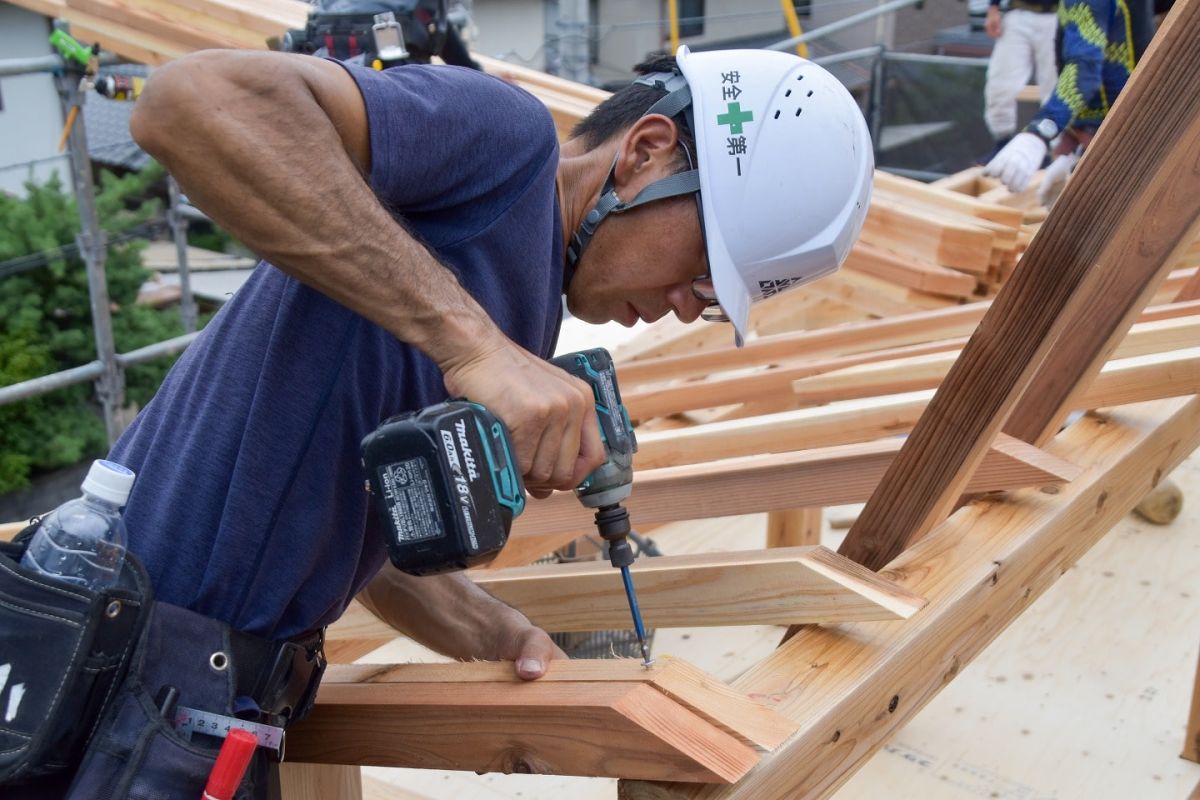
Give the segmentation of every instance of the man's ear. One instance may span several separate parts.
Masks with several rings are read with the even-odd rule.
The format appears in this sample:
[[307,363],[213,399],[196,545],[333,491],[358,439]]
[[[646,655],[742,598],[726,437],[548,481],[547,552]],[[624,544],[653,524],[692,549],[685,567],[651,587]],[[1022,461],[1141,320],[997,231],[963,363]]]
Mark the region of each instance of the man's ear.
[[630,201],[644,187],[659,178],[671,174],[677,156],[678,130],[673,120],[661,114],[651,114],[638,119],[622,139],[616,164],[615,182],[618,193],[623,200]]

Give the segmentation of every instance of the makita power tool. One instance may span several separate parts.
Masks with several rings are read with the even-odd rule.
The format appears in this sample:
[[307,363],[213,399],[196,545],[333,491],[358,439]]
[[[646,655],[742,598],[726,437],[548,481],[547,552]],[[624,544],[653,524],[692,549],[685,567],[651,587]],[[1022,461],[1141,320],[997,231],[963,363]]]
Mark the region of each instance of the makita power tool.
[[[525,508],[524,488],[509,435],[503,422],[480,404],[458,399],[388,419],[362,442],[363,466],[384,530],[390,558],[395,567],[410,574],[427,575],[476,567],[490,562],[504,547],[514,518]],[[586,382],[592,389],[606,460],[574,490],[583,506],[596,509],[596,527],[607,543],[610,562],[620,568],[645,664],[650,664],[645,632],[628,568],[636,558],[627,538],[631,532],[629,516],[621,503],[631,494],[636,438],[621,399],[612,357],[604,348],[597,348],[553,358],[551,362]]]

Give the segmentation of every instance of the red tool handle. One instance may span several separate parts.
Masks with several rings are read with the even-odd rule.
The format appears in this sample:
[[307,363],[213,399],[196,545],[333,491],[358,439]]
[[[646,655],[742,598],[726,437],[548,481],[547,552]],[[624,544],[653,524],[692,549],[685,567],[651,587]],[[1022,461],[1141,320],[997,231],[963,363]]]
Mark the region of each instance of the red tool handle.
[[236,728],[230,730],[220,750],[211,772],[201,800],[232,800],[240,785],[257,745],[257,738],[248,731]]

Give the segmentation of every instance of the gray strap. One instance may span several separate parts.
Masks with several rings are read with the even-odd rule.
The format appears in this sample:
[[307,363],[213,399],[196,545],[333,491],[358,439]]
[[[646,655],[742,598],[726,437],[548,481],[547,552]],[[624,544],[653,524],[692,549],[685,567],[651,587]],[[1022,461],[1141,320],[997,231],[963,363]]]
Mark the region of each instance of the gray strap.
[[693,169],[684,172],[676,173],[653,183],[643,189],[631,202],[622,204],[610,210],[616,214],[650,202],[680,195],[696,192],[700,190],[699,170]]
[[657,101],[647,110],[645,114],[660,114],[672,118],[691,105],[692,99],[690,88],[686,84],[681,88],[673,91]]

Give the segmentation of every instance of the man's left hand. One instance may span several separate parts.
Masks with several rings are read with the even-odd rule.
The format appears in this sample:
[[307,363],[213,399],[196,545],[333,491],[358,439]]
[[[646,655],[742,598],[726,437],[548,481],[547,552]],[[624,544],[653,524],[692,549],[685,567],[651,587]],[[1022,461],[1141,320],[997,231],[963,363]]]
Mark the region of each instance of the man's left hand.
[[533,680],[543,677],[551,659],[567,659],[566,653],[556,646],[545,631],[533,625],[521,615],[521,620],[499,632],[495,646],[494,657],[501,660],[513,660],[516,673],[522,680]]
[[356,598],[381,620],[416,641],[442,654],[464,660],[512,660],[518,677],[524,680],[534,680],[543,676],[551,659],[568,657],[552,641],[546,632],[535,626],[519,611],[494,598],[461,573],[416,577],[401,572],[390,565],[386,565]]

